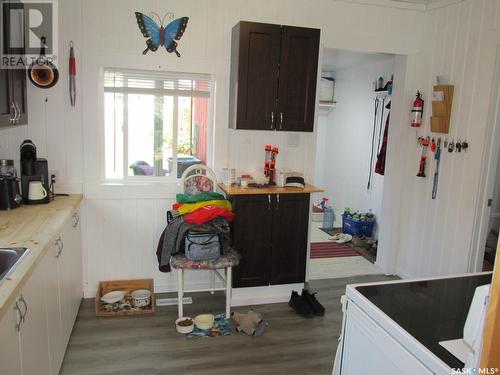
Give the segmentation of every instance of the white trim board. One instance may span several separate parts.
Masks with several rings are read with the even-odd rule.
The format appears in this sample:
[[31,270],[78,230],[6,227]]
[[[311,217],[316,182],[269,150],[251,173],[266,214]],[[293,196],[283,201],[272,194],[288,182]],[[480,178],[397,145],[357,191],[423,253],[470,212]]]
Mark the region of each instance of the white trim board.
[[[288,302],[290,298],[291,293],[293,290],[301,292],[304,287],[304,283],[296,283],[294,284],[272,285],[259,287],[237,288],[232,288],[232,297],[231,306],[246,306]],[[177,293],[177,285],[155,285],[155,294],[162,293]],[[193,289],[206,289],[208,285],[208,281],[207,283],[193,283],[185,286],[186,288]],[[96,295],[97,289],[86,289],[84,292],[84,298],[94,298]],[[222,284],[216,282],[215,288],[222,287]],[[190,296],[190,291],[185,291],[186,298]],[[211,293],[207,292],[207,296]]]
[[232,299],[231,306],[242,306],[266,304],[288,302],[291,294],[293,290],[301,292],[304,287],[304,283],[297,283],[295,284],[274,285],[258,287],[238,288],[232,290]]

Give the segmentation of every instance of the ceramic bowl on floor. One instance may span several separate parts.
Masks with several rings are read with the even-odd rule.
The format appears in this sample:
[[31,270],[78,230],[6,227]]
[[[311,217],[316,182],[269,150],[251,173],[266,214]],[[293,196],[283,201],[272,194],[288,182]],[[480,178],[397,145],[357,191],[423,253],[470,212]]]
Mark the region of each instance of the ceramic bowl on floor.
[[[193,331],[194,327],[194,323],[192,319],[188,317],[182,317],[177,319],[176,319],[175,323],[177,331],[182,334],[187,334]],[[190,321],[190,324],[186,324],[189,323]]]
[[149,305],[151,301],[151,291],[150,291],[146,289],[138,289],[140,290],[136,290],[131,293],[132,300],[134,307],[144,307],[149,306]]
[[197,315],[194,320],[194,323],[198,329],[207,330],[212,328],[214,324],[214,320],[215,318],[213,314],[200,314],[202,315]]
[[105,294],[101,297],[101,301],[102,301],[107,304],[112,304],[121,301],[125,296],[126,292],[124,291],[113,291]]

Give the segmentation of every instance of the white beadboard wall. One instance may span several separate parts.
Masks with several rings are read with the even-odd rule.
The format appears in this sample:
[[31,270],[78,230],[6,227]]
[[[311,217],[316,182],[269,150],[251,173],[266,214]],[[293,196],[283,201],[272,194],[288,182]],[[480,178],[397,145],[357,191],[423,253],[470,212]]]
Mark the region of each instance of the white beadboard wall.
[[[81,54],[81,23],[81,0],[65,0],[58,2],[59,22],[59,37],[58,54],[60,60],[57,64],[59,71],[59,82],[53,88],[42,90],[27,82],[28,94],[28,108],[29,126],[22,126],[14,128],[0,129],[0,158],[10,158],[15,160],[19,173],[19,148],[23,140],[27,138],[32,139],[37,147],[38,157],[48,158],[49,164],[49,170],[57,175],[56,191],[62,192],[81,192],[84,178],[83,171],[83,149],[81,101],[82,97]],[[69,105],[68,87],[68,71],[69,43],[72,39],[75,44],[75,53],[77,57],[77,105],[73,108]]]
[[[224,167],[234,167],[241,171],[262,167],[264,154],[262,150],[266,142],[279,146],[281,150],[278,161],[283,166],[304,171],[309,180],[313,180],[316,134],[245,131],[230,131],[227,124],[228,118],[230,50],[230,35],[232,26],[240,20],[318,27],[322,29],[322,44],[326,46],[392,53],[417,53],[414,31],[426,16],[420,11],[354,4],[327,0],[307,1],[303,0],[239,1],[224,0],[210,1],[107,1],[85,0],[83,7],[84,53],[84,94],[83,113],[85,156],[85,191],[88,216],[85,221],[84,245],[86,260],[85,295],[93,296],[98,280],[139,276],[154,277],[157,291],[176,290],[176,274],[159,274],[154,254],[158,238],[165,223],[165,212],[172,202],[177,186],[154,187],[133,187],[102,186],[101,181],[102,157],[102,117],[100,68],[109,66],[211,73],[215,76],[216,84],[215,123],[213,135],[214,145],[211,155],[216,171]],[[148,13],[153,10],[162,13],[170,10],[177,16],[190,16],[188,28],[179,43],[180,59],[163,51],[143,56],[144,39],[136,27],[134,10]],[[205,275],[195,272],[186,281],[189,286],[196,287],[201,282],[209,280]],[[383,26],[377,25],[376,18],[389,20]],[[358,26],[352,27],[354,21]]]
[[[99,280],[130,277],[154,277],[157,290],[175,290],[175,274],[158,274],[154,254],[158,238],[165,222],[165,212],[174,199],[175,185],[123,187],[102,184],[102,86],[101,69],[107,66],[212,73],[216,80],[213,139],[214,143],[210,157],[216,170],[229,166],[245,169],[260,165],[261,149],[269,140],[288,150],[277,159],[291,168],[304,169],[309,176],[314,174],[315,134],[298,134],[298,144],[287,134],[229,131],[227,127],[230,44],[230,29],[239,19],[322,28],[323,47],[408,55],[408,74],[401,86],[405,88],[404,101],[409,106],[417,88],[424,90],[428,104],[433,79],[436,74],[450,75],[456,88],[452,130],[454,136],[467,137],[472,146],[468,154],[443,160],[439,200],[430,201],[430,179],[414,181],[419,156],[414,141],[415,134],[408,129],[406,115],[395,118],[392,133],[403,136],[404,143],[390,146],[396,156],[389,162],[394,171],[385,177],[405,186],[401,197],[396,194],[388,208],[403,206],[406,215],[392,220],[401,223],[401,227],[394,226],[400,256],[382,260],[403,274],[412,276],[461,272],[465,270],[477,186],[486,121],[495,52],[494,48],[499,42],[499,0],[471,0],[425,12],[422,7],[390,8],[377,1],[373,5],[331,0],[210,0],[65,0],[60,2],[60,55],[66,61],[68,40],[75,40],[78,60],[78,104],[73,110],[68,104],[66,63],[60,66],[61,80],[57,86],[46,91],[29,87],[30,109],[30,126],[0,130],[0,157],[17,158],[20,141],[29,136],[37,143],[40,156],[48,157],[51,170],[56,170],[61,187],[68,191],[84,190],[86,208],[83,223],[85,296],[93,296]],[[190,19],[187,30],[179,43],[180,59],[163,51],[141,55],[145,42],[136,25],[134,11],[174,12],[176,16],[188,15]],[[197,273],[186,280],[194,286],[207,279],[204,274]],[[287,148],[289,142],[296,143],[296,147]]]
[[496,48],[500,43],[500,0],[471,0],[444,7],[437,7],[429,12],[425,22],[421,27],[425,32],[422,55],[416,71],[415,89],[422,89],[426,101],[425,112],[425,127],[416,134],[428,135],[430,131],[431,100],[432,90],[437,75],[445,76],[455,87],[450,132],[447,139],[467,139],[470,146],[466,153],[442,153],[437,200],[431,200],[432,185],[435,164],[431,157],[427,170],[428,179],[421,179],[416,177],[421,149],[415,145],[415,131],[408,131],[406,135],[406,153],[401,155],[406,166],[401,176],[403,184],[402,211],[400,233],[400,254],[397,263],[400,274],[414,277],[453,274],[468,271],[475,211],[486,131],[495,60]]

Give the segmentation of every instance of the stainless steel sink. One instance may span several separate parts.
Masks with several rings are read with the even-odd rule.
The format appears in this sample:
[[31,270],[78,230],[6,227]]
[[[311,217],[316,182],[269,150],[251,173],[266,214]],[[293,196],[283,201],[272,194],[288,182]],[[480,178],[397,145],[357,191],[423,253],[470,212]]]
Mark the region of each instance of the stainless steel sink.
[[10,274],[21,261],[26,254],[29,250],[26,248],[23,247],[19,248],[0,248],[0,285],[4,281],[6,277]]

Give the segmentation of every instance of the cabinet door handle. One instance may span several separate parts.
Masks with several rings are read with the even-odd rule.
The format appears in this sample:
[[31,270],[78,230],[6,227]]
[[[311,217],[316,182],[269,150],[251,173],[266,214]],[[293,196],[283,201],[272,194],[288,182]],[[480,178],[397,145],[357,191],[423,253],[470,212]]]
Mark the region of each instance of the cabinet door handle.
[[283,126],[284,119],[284,115],[283,112],[280,112],[280,118],[279,129],[282,130]]
[[11,102],[11,107],[14,111],[13,117],[9,117],[9,122],[14,123],[17,117],[17,110],[15,105],[14,102]]
[[59,258],[61,256],[63,249],[64,246],[62,241],[60,237],[58,238],[57,238],[55,243],[58,248],[58,251],[56,255],[56,258]]
[[73,216],[74,220],[72,227],[75,228],[78,226],[80,218],[78,212],[75,212]]
[[15,120],[16,124],[18,122],[21,115],[21,111],[19,106],[17,102],[14,102],[14,104],[16,109],[17,115]]
[[271,122],[270,129],[273,130],[274,128],[274,111],[271,111],[271,115],[270,116]]
[[25,321],[26,316],[28,311],[28,307],[26,302],[22,294],[19,299],[20,302],[22,302],[25,308],[24,312],[21,317],[21,322],[24,323]]
[[277,201],[276,210],[279,210],[280,200],[280,196],[281,195],[277,194]]
[[19,319],[19,320],[15,325],[16,330],[19,332],[21,327],[22,321],[22,314],[18,304],[18,301],[16,301],[14,307],[14,309],[18,311]]
[[270,212],[271,208],[271,196],[272,195],[268,194],[268,209]]

